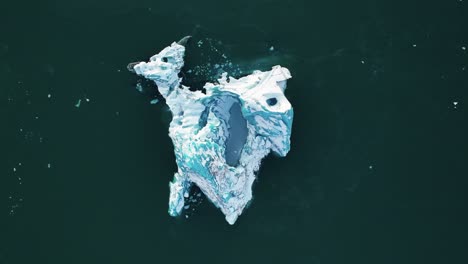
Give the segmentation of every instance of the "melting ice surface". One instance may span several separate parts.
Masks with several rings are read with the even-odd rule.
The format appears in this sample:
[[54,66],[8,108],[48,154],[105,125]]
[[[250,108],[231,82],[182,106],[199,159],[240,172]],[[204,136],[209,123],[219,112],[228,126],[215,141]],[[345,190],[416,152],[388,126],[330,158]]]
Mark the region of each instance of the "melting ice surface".
[[290,149],[290,137],[294,110],[284,94],[287,79],[291,78],[289,70],[280,66],[275,66],[268,72],[255,71],[250,75],[237,79],[230,77],[225,72],[216,83],[205,83],[206,94],[199,91],[191,91],[181,84],[182,79],[178,75],[184,64],[185,47],[175,42],[152,57],[149,61],[129,65],[129,69],[141,76],[154,81],[170,109],[173,117],[169,129],[169,135],[173,142],[178,170],[170,183],[169,214],[175,216],[180,215],[184,205],[184,198],[188,198],[190,187],[194,184],[223,212],[229,225],[234,223],[252,198],[252,186],[262,159],[272,151],[284,157]]

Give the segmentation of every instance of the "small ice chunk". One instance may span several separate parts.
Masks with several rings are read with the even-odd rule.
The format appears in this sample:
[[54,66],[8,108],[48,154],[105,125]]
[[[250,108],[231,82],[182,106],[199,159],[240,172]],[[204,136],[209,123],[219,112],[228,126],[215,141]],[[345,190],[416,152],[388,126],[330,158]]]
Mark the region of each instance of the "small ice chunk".
[[79,99],[75,105],[76,108],[79,108],[81,104],[81,99]]
[[141,94],[143,92],[143,88],[141,84],[139,83],[137,83],[136,88]]
[[411,45],[415,48],[417,47],[417,44],[415,44]]
[[186,205],[185,207],[184,205],[184,209],[189,209],[190,207],[190,205]]
[[271,46],[269,49],[269,51],[274,51],[275,47],[274,49],[274,46]]
[[361,60],[361,64],[365,64],[365,61],[363,60]]
[[51,164],[49,162],[47,165],[47,168],[51,169],[49,168],[51,168]]
[[13,168],[13,171],[16,172],[16,168]]
[[90,102],[90,99],[88,98],[84,99],[87,101],[85,102]]
[[51,94],[50,93],[46,96],[49,98],[51,98]]
[[467,47],[463,46],[460,48],[465,51],[467,49],[465,48]]
[[158,99],[154,99],[150,101],[150,104],[154,104],[153,105],[158,103],[160,101]]

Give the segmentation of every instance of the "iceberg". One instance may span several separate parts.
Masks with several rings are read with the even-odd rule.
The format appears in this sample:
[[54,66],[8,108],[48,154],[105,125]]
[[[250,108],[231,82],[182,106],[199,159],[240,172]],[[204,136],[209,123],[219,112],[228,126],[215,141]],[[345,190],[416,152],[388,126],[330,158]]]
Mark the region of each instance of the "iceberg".
[[221,210],[229,224],[234,224],[252,198],[252,186],[262,159],[272,152],[284,157],[290,151],[290,140],[293,118],[293,108],[285,96],[286,82],[291,76],[289,69],[274,65],[270,71],[255,71],[251,74],[237,79],[224,72],[216,82],[204,84],[204,92],[191,90],[182,84],[182,78],[179,74],[184,64],[185,45],[190,37],[185,37],[180,42],[175,42],[150,58],[148,62],[129,63],[128,69],[138,75],[153,81],[172,113],[172,120],[169,127],[169,135],[172,140],[178,169],[169,185],[170,189],[169,206],[168,212],[172,216],[179,216],[184,208],[185,199],[189,197],[189,190],[194,183],[217,208]]

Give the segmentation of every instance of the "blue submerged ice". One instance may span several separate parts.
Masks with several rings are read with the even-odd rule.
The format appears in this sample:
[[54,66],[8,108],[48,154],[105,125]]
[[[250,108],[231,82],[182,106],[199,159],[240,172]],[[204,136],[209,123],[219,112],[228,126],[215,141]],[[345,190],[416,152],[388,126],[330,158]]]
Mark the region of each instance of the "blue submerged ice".
[[155,82],[159,91],[172,113],[172,119],[169,129],[169,135],[172,140],[178,169],[170,183],[169,214],[173,216],[180,215],[184,207],[185,198],[188,198],[190,189],[193,184],[197,185],[210,201],[223,212],[229,224],[234,224],[252,198],[252,186],[262,159],[272,151],[280,156],[284,156],[290,151],[290,140],[293,117],[293,109],[284,94],[286,82],[291,76],[289,70],[280,66],[274,66],[269,72],[254,71],[251,75],[236,79],[224,72],[217,82],[204,84],[205,94],[200,91],[190,91],[188,87],[181,84],[182,80],[179,74],[184,64],[185,46],[175,42],[150,58],[149,62],[131,63],[128,68],[137,74]]

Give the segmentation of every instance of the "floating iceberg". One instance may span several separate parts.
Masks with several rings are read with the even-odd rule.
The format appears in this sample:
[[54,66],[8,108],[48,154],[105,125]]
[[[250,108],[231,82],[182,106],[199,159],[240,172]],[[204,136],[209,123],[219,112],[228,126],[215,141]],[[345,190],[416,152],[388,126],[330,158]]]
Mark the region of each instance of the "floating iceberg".
[[199,91],[190,91],[188,87],[182,85],[179,73],[184,64],[186,37],[177,43],[175,42],[150,58],[149,62],[130,63],[127,69],[155,82],[171,111],[173,117],[169,129],[169,135],[173,142],[178,170],[170,183],[169,214],[173,216],[179,215],[184,207],[184,198],[188,198],[190,187],[194,184],[223,212],[229,224],[233,224],[252,198],[252,186],[262,159],[272,151],[284,157],[290,149],[290,140],[293,117],[293,109],[284,94],[287,79],[291,78],[289,70],[280,66],[275,66],[268,72],[255,71],[250,75],[237,79],[229,76],[225,72],[216,83],[205,83],[206,94]]

